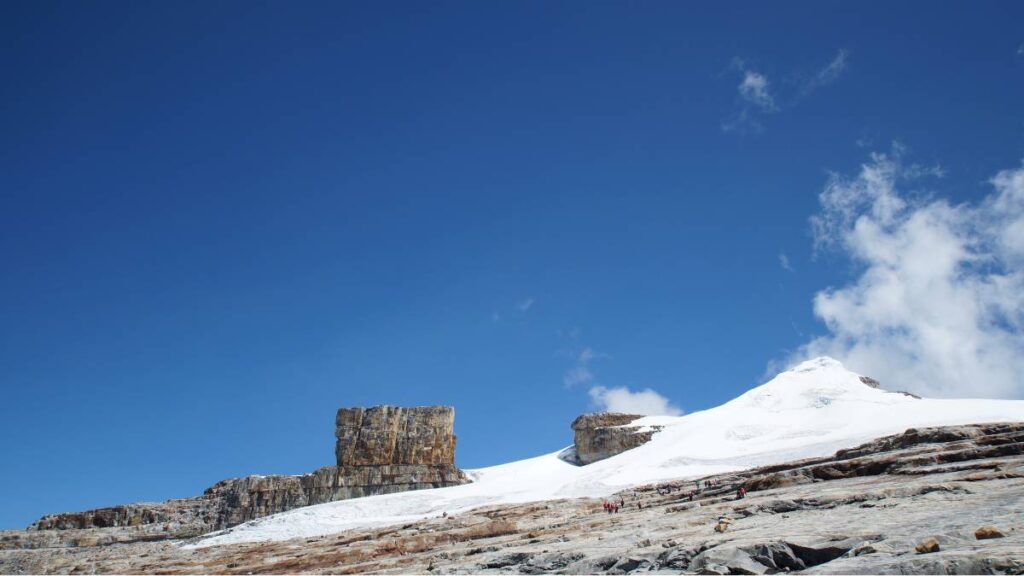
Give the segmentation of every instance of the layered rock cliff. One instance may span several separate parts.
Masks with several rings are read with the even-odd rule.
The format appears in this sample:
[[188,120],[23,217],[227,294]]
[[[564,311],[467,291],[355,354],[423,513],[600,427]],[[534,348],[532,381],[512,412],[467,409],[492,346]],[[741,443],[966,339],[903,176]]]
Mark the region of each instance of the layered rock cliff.
[[114,528],[132,528],[126,531],[98,535],[112,542],[188,537],[233,526],[250,520],[300,507],[356,497],[459,485],[469,482],[464,473],[454,465],[455,442],[453,408],[441,406],[407,408],[391,406],[378,406],[370,408],[340,408],[336,418],[336,464],[299,476],[287,475],[251,476],[224,480],[210,487],[201,496],[158,503],[141,503],[45,516],[30,526],[30,530],[80,530]]
[[615,413],[592,413],[579,416],[571,425],[574,432],[574,461],[581,466],[605,459],[648,442],[661,427],[645,427],[629,426],[627,425],[643,417],[640,415]]

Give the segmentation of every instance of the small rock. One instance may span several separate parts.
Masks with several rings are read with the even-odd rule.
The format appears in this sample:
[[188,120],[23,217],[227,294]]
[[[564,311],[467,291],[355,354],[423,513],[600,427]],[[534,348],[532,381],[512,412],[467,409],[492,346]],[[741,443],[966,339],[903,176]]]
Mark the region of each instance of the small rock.
[[1001,538],[1006,536],[996,527],[991,525],[980,526],[974,533],[977,540],[996,538]]
[[928,538],[919,543],[915,548],[916,552],[920,554],[938,552],[940,548],[938,540],[933,537],[932,538]]
[[851,550],[850,555],[855,556],[877,553],[877,549],[871,545],[864,545],[858,547]]

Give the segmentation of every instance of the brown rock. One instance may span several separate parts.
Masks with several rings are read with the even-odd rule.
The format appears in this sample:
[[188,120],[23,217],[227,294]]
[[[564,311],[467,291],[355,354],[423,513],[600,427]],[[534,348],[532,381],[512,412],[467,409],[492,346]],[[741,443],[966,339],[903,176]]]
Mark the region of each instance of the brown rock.
[[1001,538],[1006,537],[997,527],[990,525],[986,525],[978,528],[975,532],[976,539],[980,540],[984,539]]
[[939,543],[936,538],[932,537],[924,540],[917,545],[914,549],[920,554],[938,552],[940,549]]
[[338,410],[336,420],[336,458],[338,466],[398,465],[453,465],[456,441],[454,433],[454,408],[438,406],[407,408],[392,406],[377,406],[370,408],[343,408]]
[[632,414],[610,413],[592,413],[582,415],[573,421],[575,457],[577,464],[584,465],[605,459],[648,442],[656,431],[661,428],[654,427],[650,430],[640,432],[638,427],[624,426],[644,416]]

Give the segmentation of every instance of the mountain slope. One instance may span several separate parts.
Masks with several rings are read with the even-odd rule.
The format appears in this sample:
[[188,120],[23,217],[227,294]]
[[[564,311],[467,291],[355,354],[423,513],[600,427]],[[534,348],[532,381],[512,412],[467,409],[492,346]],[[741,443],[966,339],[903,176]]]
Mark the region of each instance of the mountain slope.
[[559,452],[497,466],[467,472],[475,481],[470,485],[348,500],[313,506],[263,518],[205,538],[192,546],[202,546],[317,536],[353,528],[407,522],[433,516],[463,512],[481,506],[585,496],[604,497],[624,488],[672,478],[697,477],[832,453],[878,437],[910,428],[983,422],[1024,421],[1024,401],[918,399],[902,393],[885,391],[830,358],[819,358],[804,363],[718,407],[678,417],[648,417],[629,424],[663,426],[648,444],[581,468],[559,459]]

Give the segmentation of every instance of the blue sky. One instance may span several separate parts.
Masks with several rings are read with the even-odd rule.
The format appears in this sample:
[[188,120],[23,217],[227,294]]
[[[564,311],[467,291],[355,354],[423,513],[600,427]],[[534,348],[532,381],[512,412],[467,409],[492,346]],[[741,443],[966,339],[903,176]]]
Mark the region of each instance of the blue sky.
[[[587,2],[293,3],[7,2],[0,5],[0,126],[0,364],[2,457],[0,527],[20,527],[44,513],[193,495],[220,479],[252,473],[301,473],[333,462],[333,413],[340,405],[454,404],[460,466],[479,467],[551,451],[571,442],[570,420],[582,412],[630,401],[690,412],[718,404],[761,382],[767,369],[806,353],[826,351],[894,386],[930,391],[925,359],[945,357],[943,339],[967,329],[978,336],[962,363],[1011,381],[1019,375],[1021,302],[1013,293],[1022,269],[1013,203],[1024,152],[1024,4],[1008,2],[795,3]],[[948,298],[869,331],[854,319],[892,315],[874,306],[873,270],[906,270],[934,255],[909,233],[921,215],[940,214],[946,205],[960,218],[943,229],[973,254],[950,256],[957,279]],[[922,257],[895,264],[864,248],[863,231],[841,217],[851,205],[875,215],[890,249]],[[960,297],[984,310],[930,336],[943,307]],[[1021,397],[1020,387],[963,388],[953,379],[936,394]],[[893,199],[876,174],[908,201],[894,220],[878,213],[879,199]],[[894,334],[928,335],[893,342]],[[1007,222],[993,231],[979,221]],[[814,230],[812,219],[836,225]]]

